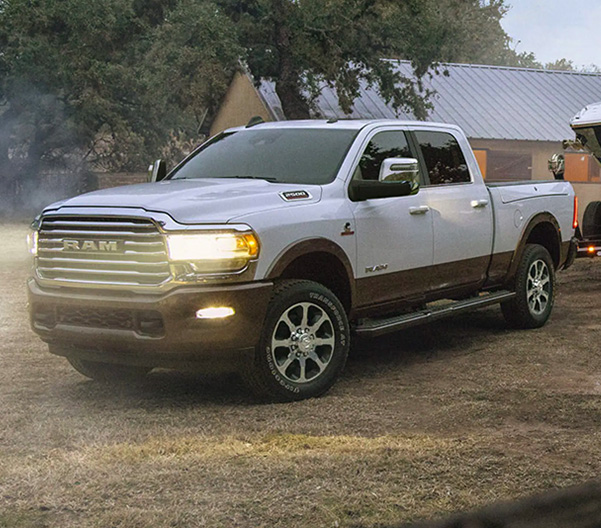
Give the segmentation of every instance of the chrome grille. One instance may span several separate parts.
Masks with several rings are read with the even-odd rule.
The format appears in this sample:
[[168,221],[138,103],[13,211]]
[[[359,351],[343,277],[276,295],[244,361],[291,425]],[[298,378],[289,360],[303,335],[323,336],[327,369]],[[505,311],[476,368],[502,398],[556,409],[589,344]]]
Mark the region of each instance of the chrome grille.
[[50,216],[43,219],[39,231],[38,254],[36,265],[39,278],[71,283],[103,285],[145,286],[156,286],[170,279],[170,269],[164,239],[153,221],[142,218],[108,217]]

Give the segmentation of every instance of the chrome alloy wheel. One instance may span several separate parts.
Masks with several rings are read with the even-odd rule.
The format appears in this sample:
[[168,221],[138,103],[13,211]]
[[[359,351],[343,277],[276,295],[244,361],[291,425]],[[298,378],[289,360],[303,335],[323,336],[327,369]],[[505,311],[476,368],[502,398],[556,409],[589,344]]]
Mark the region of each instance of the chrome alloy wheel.
[[547,263],[542,260],[535,260],[531,265],[528,271],[526,288],[527,290],[527,300],[529,309],[532,314],[539,315],[544,312],[549,302],[551,289],[550,273]]
[[335,345],[335,335],[332,321],[326,312],[318,305],[308,302],[302,302],[287,308],[281,316],[275,326],[271,342],[271,353],[275,366],[281,375],[288,380],[298,384],[311,382],[322,374],[332,359]]

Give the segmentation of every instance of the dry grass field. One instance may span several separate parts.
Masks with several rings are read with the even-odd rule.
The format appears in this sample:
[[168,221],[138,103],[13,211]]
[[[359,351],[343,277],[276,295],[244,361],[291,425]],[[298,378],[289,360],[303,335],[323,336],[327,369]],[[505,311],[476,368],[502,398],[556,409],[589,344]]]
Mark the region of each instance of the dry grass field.
[[507,331],[497,307],[364,343],[333,390],[321,399],[289,404],[266,405],[254,401],[234,377],[214,377],[158,370],[141,386],[108,387],[84,379],[62,359],[49,355],[45,346],[29,330],[26,312],[25,282],[28,272],[23,226],[4,226],[0,270],[0,528],[45,527],[316,527],[378,526],[427,518],[591,479],[601,474],[601,261],[581,261],[561,275],[555,310],[547,327],[533,331]]

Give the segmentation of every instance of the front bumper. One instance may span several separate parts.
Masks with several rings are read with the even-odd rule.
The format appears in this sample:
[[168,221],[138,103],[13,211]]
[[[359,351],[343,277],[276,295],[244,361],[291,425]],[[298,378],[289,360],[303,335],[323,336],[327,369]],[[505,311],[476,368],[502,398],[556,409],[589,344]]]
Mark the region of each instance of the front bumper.
[[[42,288],[31,278],[28,287],[30,320],[32,328],[50,347],[50,351],[59,355],[111,363],[171,368],[209,368],[213,370],[236,370],[258,343],[273,285],[269,282],[258,282],[220,286],[206,286],[182,287],[164,294],[137,294],[121,292],[98,292],[90,290],[83,292],[73,288]],[[196,311],[211,306],[229,306],[235,310],[235,315],[224,319],[202,320],[196,318]]]

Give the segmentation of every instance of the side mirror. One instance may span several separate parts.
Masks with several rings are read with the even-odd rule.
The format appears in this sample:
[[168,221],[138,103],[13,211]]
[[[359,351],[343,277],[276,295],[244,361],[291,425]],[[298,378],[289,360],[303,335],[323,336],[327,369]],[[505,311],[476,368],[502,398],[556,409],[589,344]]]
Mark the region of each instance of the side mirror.
[[419,183],[411,181],[389,181],[385,182],[367,181],[359,181],[352,182],[349,188],[349,196],[352,201],[361,201],[378,198],[397,197],[406,196],[416,194],[419,190]]
[[159,159],[149,166],[148,171],[148,182],[155,182],[163,180],[167,176],[166,163],[163,159]]
[[380,182],[417,181],[419,173],[419,167],[417,159],[411,158],[387,158],[382,162],[378,178]]

